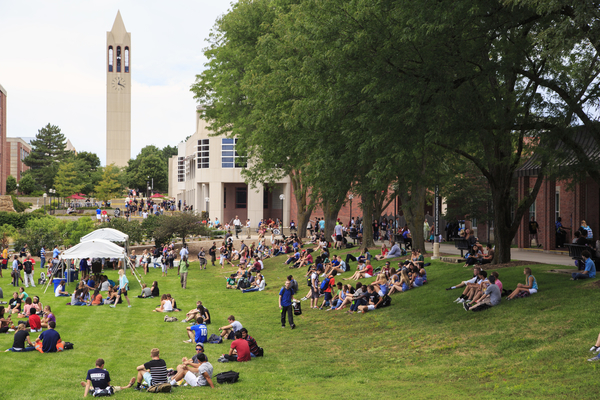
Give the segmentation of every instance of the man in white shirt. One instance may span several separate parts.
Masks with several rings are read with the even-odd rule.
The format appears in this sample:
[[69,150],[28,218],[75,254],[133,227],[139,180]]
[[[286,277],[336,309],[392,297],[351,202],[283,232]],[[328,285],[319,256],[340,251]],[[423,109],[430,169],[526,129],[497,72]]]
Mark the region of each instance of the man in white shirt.
[[335,225],[334,230],[335,237],[336,241],[335,248],[337,249],[341,249],[343,244],[343,226],[339,223]]
[[236,214],[235,220],[234,218],[233,224],[235,228],[236,239],[239,239],[238,235],[241,230],[241,222],[237,215]]
[[246,224],[247,235],[247,239],[251,239],[251,226],[250,219],[247,219]]
[[189,252],[186,245],[185,245],[181,248],[180,253],[180,259],[183,259],[184,256],[189,256]]

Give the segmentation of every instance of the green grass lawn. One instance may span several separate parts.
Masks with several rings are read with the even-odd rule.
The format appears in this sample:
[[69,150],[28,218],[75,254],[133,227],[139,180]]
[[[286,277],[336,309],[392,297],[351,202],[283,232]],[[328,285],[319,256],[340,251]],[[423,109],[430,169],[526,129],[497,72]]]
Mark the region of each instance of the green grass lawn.
[[[225,324],[228,315],[233,314],[265,350],[265,356],[246,363],[217,363],[219,355],[228,351],[228,344],[206,345],[206,354],[213,365],[215,374],[232,369],[240,373],[240,381],[232,385],[216,385],[217,389],[184,387],[175,389],[170,398],[286,399],[370,397],[387,399],[404,397],[423,398],[554,398],[584,399],[598,397],[597,375],[600,365],[586,362],[600,329],[595,305],[600,299],[599,290],[590,288],[590,282],[569,281],[568,276],[545,272],[554,266],[532,265],[541,292],[528,298],[511,301],[480,313],[468,313],[452,301],[460,295],[460,290],[448,291],[443,289],[468,278],[471,272],[459,265],[434,262],[427,270],[429,283],[421,288],[393,295],[391,307],[361,315],[311,310],[307,301],[302,303],[304,315],[296,318],[297,330],[281,329],[277,297],[279,289],[290,271],[279,258],[265,261],[267,288],[264,292],[245,293],[225,289],[224,270],[214,267],[199,272],[197,262],[192,263],[186,291],[180,288],[177,273],[172,270],[167,278],[160,278],[160,271],[152,269],[145,279],[148,284],[157,279],[162,293],[171,292],[183,310],[190,310],[199,299],[210,309],[213,322],[209,327],[209,335]],[[150,360],[150,349],[157,346],[169,367],[175,367],[183,357],[194,355],[194,345],[184,343],[186,323],[163,323],[164,314],[150,312],[160,300],[131,298],[133,307],[66,307],[67,298],[55,299],[51,289],[44,295],[39,287],[28,293],[40,295],[43,304],[50,304],[57,318],[57,330],[64,340],[75,343],[75,349],[56,354],[24,353],[1,353],[0,373],[3,379],[0,399],[75,399],[84,395],[79,383],[97,358],[103,357],[115,385],[124,385],[135,373],[136,366]],[[498,270],[505,288],[512,288],[524,279],[522,267]],[[114,396],[121,399],[140,399],[154,396],[129,389]],[[0,281],[6,301],[13,291],[6,273]],[[306,293],[304,271],[293,270],[301,286],[298,298]],[[0,348],[5,349],[12,346],[12,334],[0,335]],[[137,296],[140,287],[135,281],[129,294]],[[109,271],[109,277],[116,280],[116,273]],[[172,313],[181,318],[185,313]]]

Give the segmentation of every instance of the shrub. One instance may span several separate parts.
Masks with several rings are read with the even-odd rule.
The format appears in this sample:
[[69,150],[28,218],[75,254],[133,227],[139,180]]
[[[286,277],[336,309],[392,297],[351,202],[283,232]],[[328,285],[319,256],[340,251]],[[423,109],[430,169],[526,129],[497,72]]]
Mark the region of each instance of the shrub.
[[16,212],[21,213],[23,212],[32,206],[32,203],[26,202],[22,202],[17,199],[15,195],[11,195],[13,206]]

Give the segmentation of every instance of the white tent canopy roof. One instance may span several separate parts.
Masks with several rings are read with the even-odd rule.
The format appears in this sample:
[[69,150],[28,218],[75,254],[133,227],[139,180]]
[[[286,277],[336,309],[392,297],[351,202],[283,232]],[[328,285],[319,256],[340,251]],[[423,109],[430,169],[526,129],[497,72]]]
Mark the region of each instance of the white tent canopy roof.
[[83,242],[65,251],[60,254],[60,259],[78,259],[91,257],[94,258],[122,258],[126,256],[125,249],[107,240],[101,239],[92,240]]
[[91,240],[100,239],[107,240],[113,242],[125,242],[129,239],[128,235],[117,230],[112,228],[103,228],[94,231],[86,235],[80,239],[80,242],[86,242]]

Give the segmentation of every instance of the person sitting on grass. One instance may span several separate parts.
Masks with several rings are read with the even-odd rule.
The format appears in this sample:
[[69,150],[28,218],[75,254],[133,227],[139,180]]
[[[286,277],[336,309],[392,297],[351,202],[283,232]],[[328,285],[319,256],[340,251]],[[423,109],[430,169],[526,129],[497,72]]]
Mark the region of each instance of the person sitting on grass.
[[[129,299],[127,295],[128,286],[129,282],[123,269],[119,269],[118,273],[119,275],[119,285],[117,286],[118,292],[118,296],[120,299],[123,295],[127,301],[129,309],[130,307],[131,309],[131,304]],[[117,301],[111,305],[109,306],[114,309],[119,302]]]
[[111,382],[109,372],[104,367],[104,360],[100,358],[95,361],[95,368],[88,370],[86,380],[81,382],[81,386],[85,388],[84,393],[84,397],[88,397],[87,396],[91,390],[92,396],[95,397],[109,396],[119,391],[132,387],[135,382],[135,377],[132,378],[127,386],[111,386],[110,383]]
[[51,308],[48,304],[44,307],[44,311],[43,316],[41,320],[41,324],[42,328],[48,328],[50,322],[54,322],[55,324],[56,320],[55,315],[51,312]]
[[592,362],[600,360],[600,333],[594,346],[591,347],[589,351],[593,353],[598,353],[597,355],[592,358],[591,358],[586,361]]
[[253,337],[249,335],[247,329],[243,328],[240,330],[242,334],[242,339],[246,340],[248,342],[250,353],[251,353],[251,357],[260,357],[264,354],[262,354],[262,350],[263,349],[258,346],[256,341]]
[[207,340],[207,328],[204,322],[203,317],[199,316],[196,320],[196,324],[186,328],[189,339],[184,341],[186,343],[205,343]]
[[381,249],[381,253],[379,255],[375,255],[375,259],[379,261],[385,259],[389,251],[385,243],[382,243]]
[[202,317],[204,321],[206,324],[209,318],[208,313],[206,309],[202,304],[202,301],[197,301],[197,307],[191,310],[186,313],[186,317],[181,322],[195,321],[198,317]]
[[166,294],[163,294],[161,298],[161,302],[159,307],[156,308],[152,311],[157,312],[172,312],[173,310],[172,304],[171,302],[168,298]]
[[374,285],[368,285],[367,290],[367,305],[362,305],[358,307],[358,311],[364,314],[369,311],[372,311],[376,309],[381,305],[384,296],[380,296],[376,291]]
[[466,258],[465,264],[462,266],[465,267],[472,266],[476,264],[480,263],[480,261],[483,257],[483,253],[480,250],[478,246],[472,246],[470,251]]
[[229,289],[237,289],[236,280],[236,273],[232,274],[227,278],[226,279],[226,288]]
[[330,308],[327,309],[327,311],[330,311],[335,309],[340,306],[345,298],[345,295],[343,289],[343,284],[340,282],[338,282],[335,288],[332,288],[332,295],[334,289],[336,293],[330,303]]
[[[13,339],[13,344],[11,348],[4,351],[6,352],[10,351],[13,352],[26,352],[36,350],[33,343],[31,341],[25,324],[19,323]],[[25,342],[27,342],[29,346],[25,347]]]
[[595,278],[596,274],[596,269],[594,261],[591,258],[591,253],[587,250],[583,250],[581,254],[585,267],[584,271],[580,273],[572,273],[571,280],[586,279],[591,278]]
[[488,279],[489,280],[489,284],[486,289],[483,296],[475,302],[470,304],[464,303],[463,302],[463,306],[466,311],[481,311],[496,305],[500,304],[501,296],[501,292],[497,285],[495,285],[496,280],[495,276],[491,275]]
[[141,390],[141,385],[143,381],[149,386],[158,385],[162,383],[168,383],[166,362],[160,358],[159,348],[153,348],[151,351],[151,361],[145,363],[137,367],[138,374],[137,375],[137,383],[136,390]]
[[22,299],[19,297],[18,292],[13,292],[13,297],[9,300],[8,305],[9,305],[8,310],[7,309],[8,314],[19,314],[21,310]]
[[464,281],[457,285],[446,288],[446,290],[450,290],[457,289],[464,287],[471,283],[471,284],[476,283],[476,282],[478,278],[479,272],[482,268],[477,266],[473,268],[473,276],[471,279]]
[[406,269],[402,269],[400,273],[400,279],[398,282],[394,282],[391,286],[389,291],[389,295],[399,292],[405,292],[409,290],[410,290],[411,286],[410,278],[408,276]]
[[347,268],[345,263],[341,258],[340,256],[334,255],[333,254],[332,260],[327,266],[325,269],[325,276],[327,276],[331,275],[334,270],[337,274],[341,274],[345,272],[346,272]]
[[365,305],[367,300],[368,295],[367,288],[363,286],[361,282],[357,282],[355,291],[353,295],[353,302],[348,313],[352,314],[357,312],[359,307]]
[[371,261],[367,259],[365,266],[362,270],[357,270],[351,277],[343,279],[346,280],[353,280],[357,281],[360,279],[367,279],[372,277],[373,275],[373,268],[371,265]]
[[239,331],[243,328],[242,324],[238,321],[236,321],[234,315],[229,315],[228,320],[229,324],[225,326],[220,327],[219,330],[221,331],[220,335],[223,339],[234,340],[235,337],[234,334]]
[[492,275],[495,277],[495,283],[499,288],[501,293],[503,293],[504,289],[503,290],[503,285],[499,278],[499,275],[497,271],[494,271],[489,274]]
[[401,257],[402,255],[402,250],[398,244],[393,241],[391,241],[391,248],[387,255],[386,254],[386,259]]
[[266,282],[263,275],[259,273],[257,273],[255,281],[251,283],[251,287],[247,289],[242,290],[242,293],[253,292],[258,291],[262,291],[264,290],[266,286]]
[[61,280],[55,291],[55,297],[69,297],[70,295],[65,289],[66,280]]
[[333,310],[341,310],[352,304],[353,295],[355,290],[354,289],[351,285],[348,284],[343,286],[343,296],[339,296],[343,298],[342,302]]
[[242,338],[243,337],[241,329],[235,332],[235,339],[232,343],[228,354],[226,356],[224,353],[223,357],[229,361],[238,362],[245,362],[251,360],[251,355],[249,345],[247,341]]
[[482,259],[480,261],[481,264],[488,264],[492,262],[494,255],[494,251],[491,244],[489,242],[486,246],[487,254],[483,255]]
[[[56,324],[53,320],[48,323],[48,330],[42,332],[36,340],[35,348],[43,353],[47,353],[56,352],[60,350],[57,346],[61,341],[60,334],[55,330]],[[61,349],[62,352],[62,346]]]
[[537,293],[538,288],[537,282],[535,278],[532,274],[529,267],[524,268],[524,273],[526,276],[526,284],[518,284],[516,289],[508,296],[507,295],[507,300],[511,300],[517,297],[526,297],[532,294]]
[[203,348],[201,344],[197,344],[196,349],[199,354],[196,354],[191,360],[184,357],[181,364],[177,366],[177,372],[169,383],[173,386],[178,386],[178,381],[184,378],[188,385],[194,387],[205,386],[209,386],[214,389],[214,385],[212,380],[213,372],[213,366],[208,361],[207,357],[203,352]]
[[479,279],[478,284],[468,287],[467,287],[463,293],[464,297],[459,301],[457,303],[471,302],[477,295],[484,292],[488,285],[489,281],[487,276],[487,272],[482,270],[479,274]]
[[37,314],[37,310],[33,307],[29,309],[29,314],[27,324],[30,329],[31,332],[42,332],[41,319]]
[[151,288],[147,287],[148,286],[144,283],[143,282],[142,287],[141,295],[138,296],[138,298],[148,298],[152,297]]

